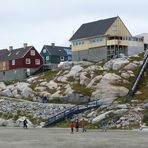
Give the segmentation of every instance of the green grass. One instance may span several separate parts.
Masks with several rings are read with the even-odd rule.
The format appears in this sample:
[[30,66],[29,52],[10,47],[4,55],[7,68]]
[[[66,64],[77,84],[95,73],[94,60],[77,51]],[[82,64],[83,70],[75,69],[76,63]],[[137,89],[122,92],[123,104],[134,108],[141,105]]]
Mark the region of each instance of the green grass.
[[138,56],[140,57],[130,57],[130,62],[137,61],[143,61],[144,55],[144,53],[140,53]]
[[148,99],[148,87],[145,85],[148,85],[148,68],[146,71],[147,75],[143,77],[139,84],[138,88],[139,89],[137,90],[142,92],[142,94],[138,95],[136,95],[132,98],[135,99],[143,101]]
[[87,87],[82,85],[78,83],[72,85],[72,89],[73,89],[75,93],[79,93],[85,96],[91,96],[92,94],[92,89],[88,88]]
[[55,77],[59,71],[57,70],[55,71],[50,71],[44,72],[40,75],[40,79],[46,79],[46,81],[49,81],[55,78]]

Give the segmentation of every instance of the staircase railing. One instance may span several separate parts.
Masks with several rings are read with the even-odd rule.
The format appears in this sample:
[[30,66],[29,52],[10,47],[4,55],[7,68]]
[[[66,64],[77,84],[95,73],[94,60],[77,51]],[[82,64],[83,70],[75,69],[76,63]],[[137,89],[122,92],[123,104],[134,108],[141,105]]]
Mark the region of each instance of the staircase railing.
[[126,97],[125,102],[129,102],[131,99],[131,98],[135,92],[140,80],[142,77],[147,66],[148,62],[148,54],[147,54],[143,62],[143,63],[140,68],[132,84]]
[[47,127],[56,123],[64,119],[72,116],[73,114],[83,112],[81,111],[87,110],[92,108],[101,106],[102,104],[101,100],[99,99],[97,100],[91,101],[87,103],[83,104],[76,105],[70,108],[65,110],[66,111],[63,111],[52,117],[48,119],[47,120],[45,123],[46,124],[42,127]]

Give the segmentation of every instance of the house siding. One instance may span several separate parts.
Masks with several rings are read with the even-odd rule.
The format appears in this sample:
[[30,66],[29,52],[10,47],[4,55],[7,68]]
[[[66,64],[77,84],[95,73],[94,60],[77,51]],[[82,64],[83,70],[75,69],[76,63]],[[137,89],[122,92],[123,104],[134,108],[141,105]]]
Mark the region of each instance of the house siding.
[[101,47],[103,48],[95,48],[87,50],[73,51],[73,60],[76,61],[88,60],[89,61],[96,61],[94,62],[102,60],[107,60],[107,48],[105,47]]
[[10,70],[9,69],[9,61],[0,61],[0,71]]
[[[43,65],[43,59],[39,53],[33,48],[31,48],[31,50],[29,50],[27,54],[24,56],[23,61],[23,67],[26,68],[37,68]],[[38,65],[35,64],[35,60],[37,59],[40,59],[40,64]],[[28,57],[31,61],[31,63],[30,64],[26,64],[26,60]],[[33,50],[35,51],[35,56],[32,56],[30,53],[30,51]]]
[[[43,65],[43,60],[39,53],[33,48],[31,48],[26,55],[22,58],[18,59],[14,59],[15,61],[15,65],[12,65],[12,60],[9,61],[9,66],[11,71],[11,69],[26,68],[37,68]],[[35,59],[40,59],[40,64],[38,65],[35,64]],[[31,56],[30,53],[31,50],[35,50],[35,56]],[[28,58],[32,61],[31,62],[30,64],[26,64],[26,58]]]
[[[2,72],[1,70],[0,75],[0,80],[6,81],[9,80],[7,81],[12,80],[21,80],[26,78],[26,74],[27,68],[21,68],[17,69],[13,69],[8,71],[4,71]],[[34,73],[37,69],[38,71],[38,68],[33,68],[31,69],[30,70],[30,74]]]

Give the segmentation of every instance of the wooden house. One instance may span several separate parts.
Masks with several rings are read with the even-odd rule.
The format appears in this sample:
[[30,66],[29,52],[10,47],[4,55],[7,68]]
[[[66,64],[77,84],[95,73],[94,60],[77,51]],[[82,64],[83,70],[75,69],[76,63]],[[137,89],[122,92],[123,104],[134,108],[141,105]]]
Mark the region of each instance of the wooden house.
[[123,54],[127,56],[139,53],[139,52],[144,51],[144,47],[143,38],[139,37],[133,37],[119,16],[115,17],[104,19],[97,21],[86,23],[81,25],[80,27],[70,39],[71,45],[72,43],[73,60],[84,60],[93,61],[108,60],[120,56],[120,54]]

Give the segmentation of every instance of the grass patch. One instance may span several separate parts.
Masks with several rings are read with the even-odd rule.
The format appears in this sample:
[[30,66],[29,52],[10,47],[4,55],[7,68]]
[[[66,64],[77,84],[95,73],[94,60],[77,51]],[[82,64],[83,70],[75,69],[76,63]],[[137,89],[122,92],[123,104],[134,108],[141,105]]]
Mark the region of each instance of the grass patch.
[[76,79],[72,76],[71,76],[67,78],[67,81],[70,82],[74,82],[75,80]]
[[92,89],[88,88],[87,87],[82,85],[78,83],[72,85],[72,89],[73,89],[75,93],[80,93],[85,96],[91,96],[92,94]]
[[140,53],[139,55],[138,53],[138,57],[133,57],[135,56],[130,57],[130,62],[137,61],[143,61],[144,55],[144,53]]
[[59,71],[57,70],[55,71],[50,71],[44,72],[40,75],[40,79],[46,79],[46,81],[49,81],[55,78],[55,77]]

